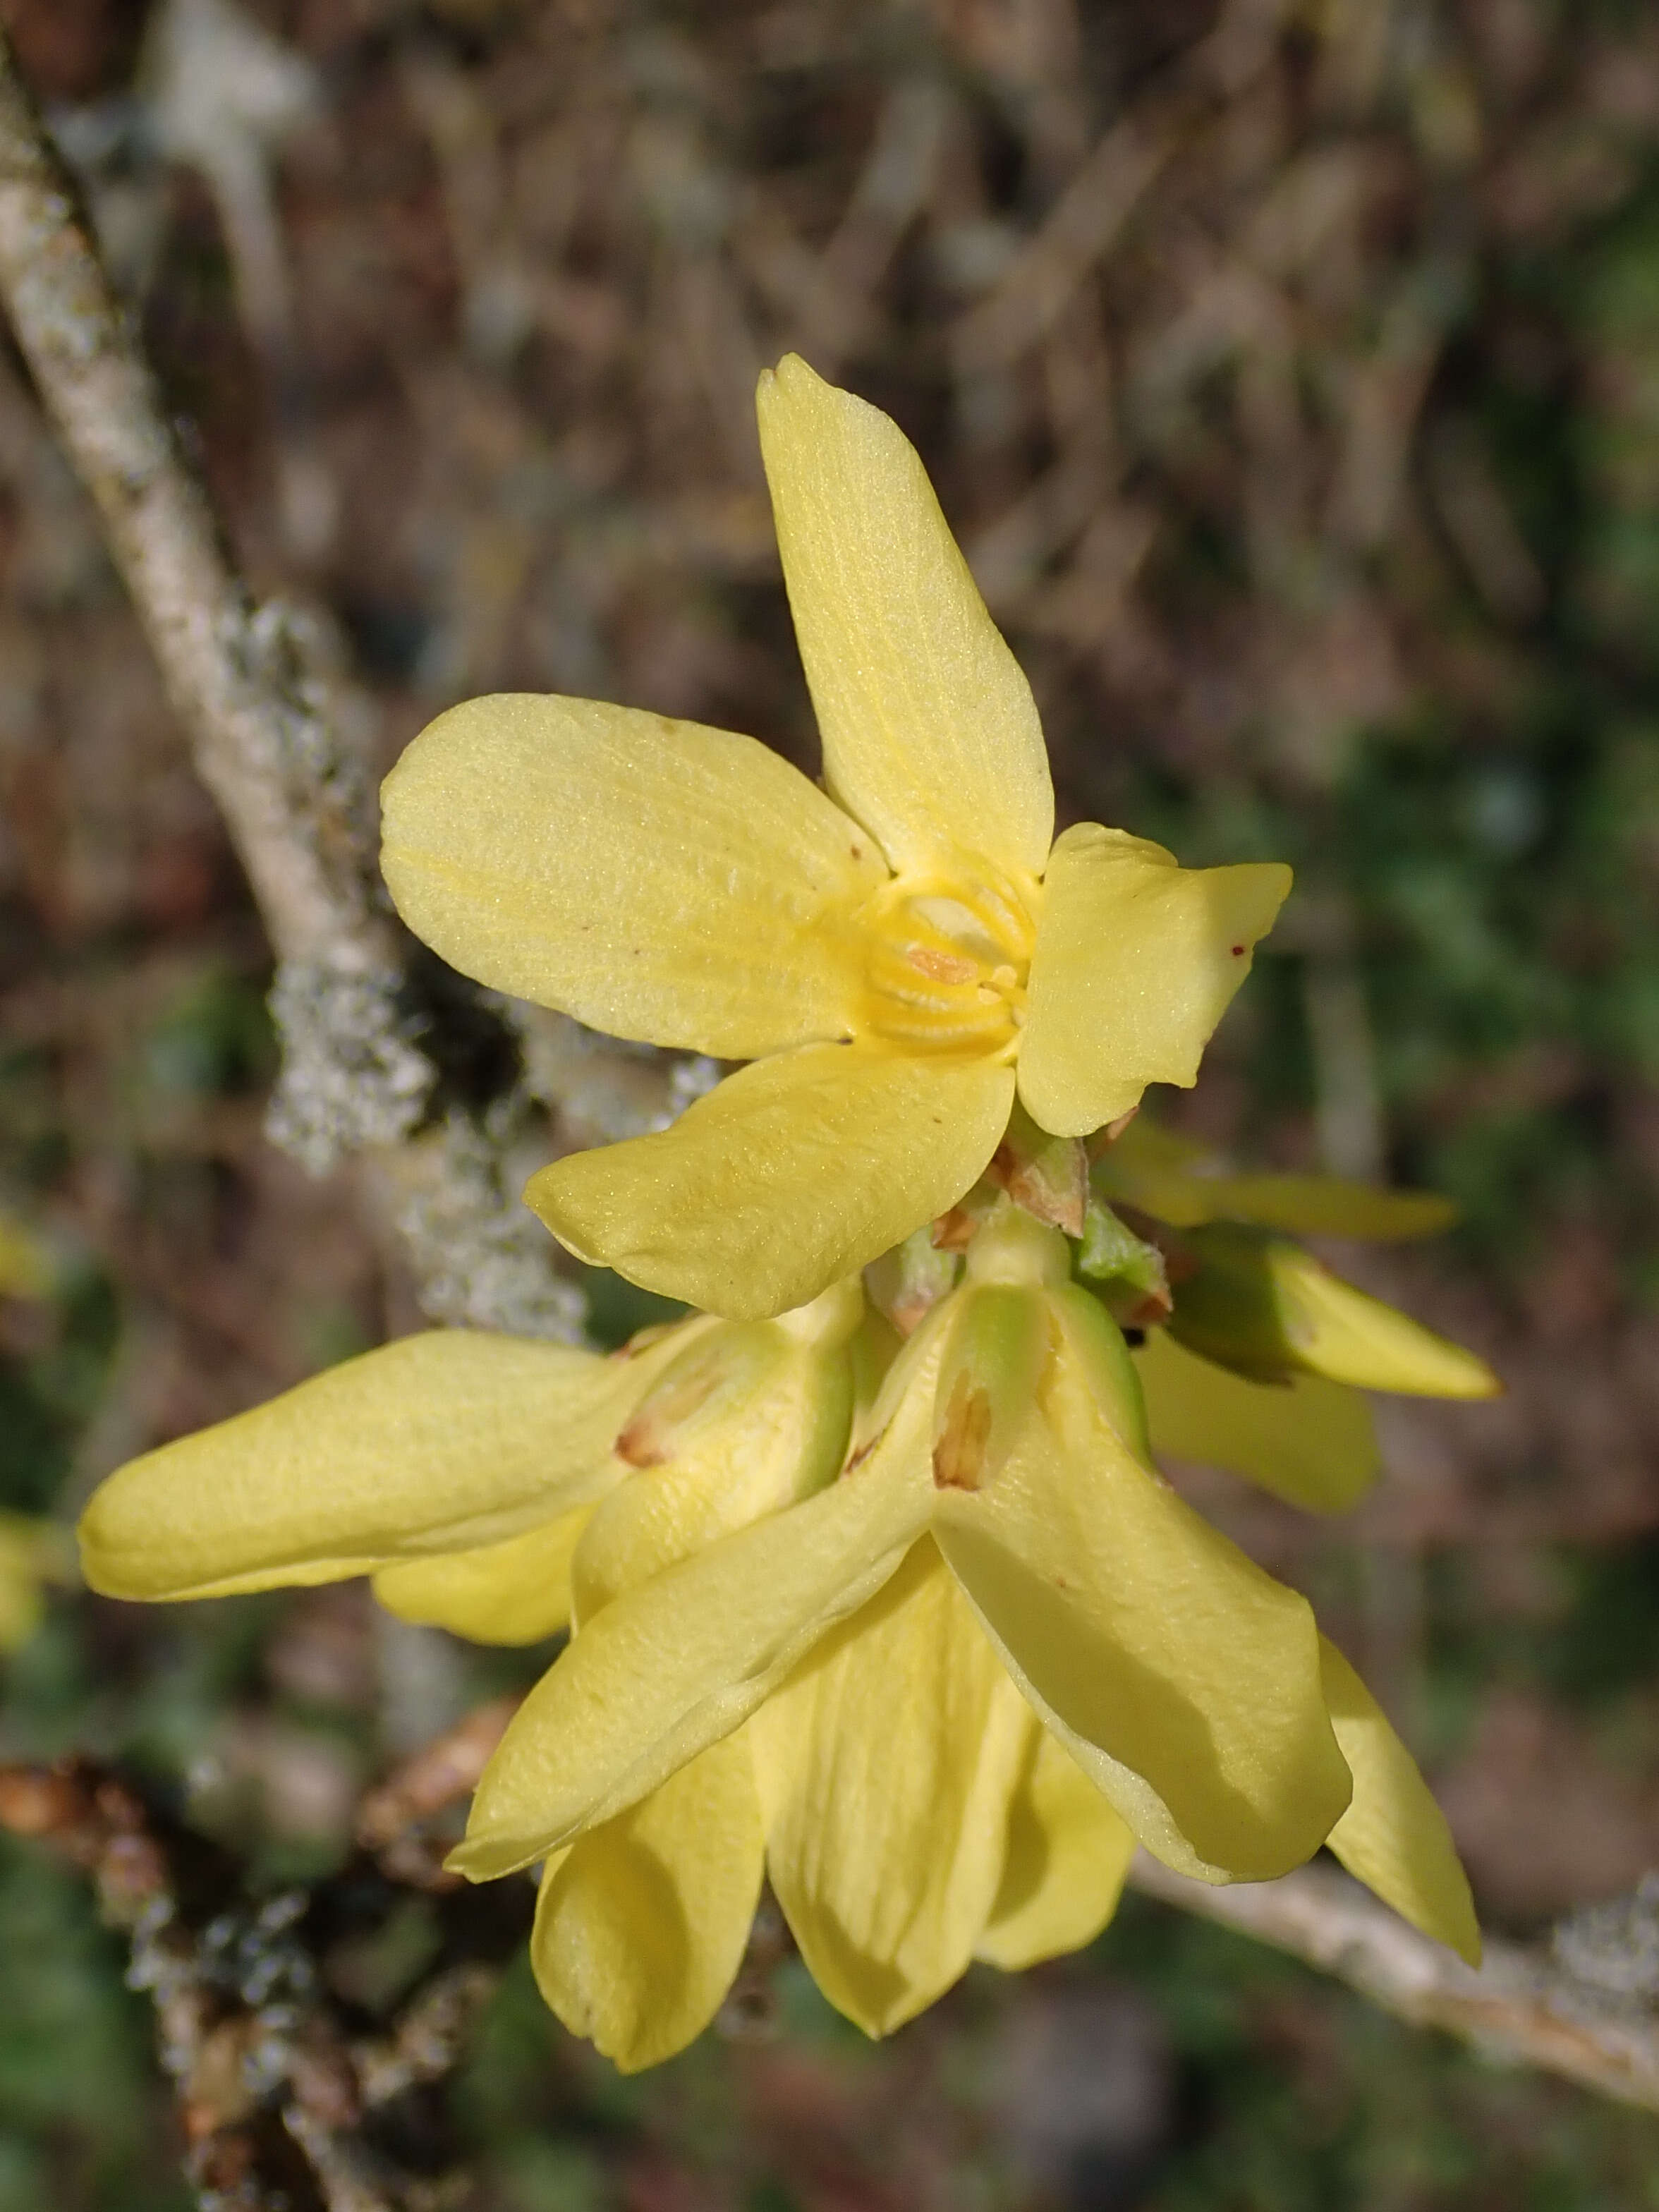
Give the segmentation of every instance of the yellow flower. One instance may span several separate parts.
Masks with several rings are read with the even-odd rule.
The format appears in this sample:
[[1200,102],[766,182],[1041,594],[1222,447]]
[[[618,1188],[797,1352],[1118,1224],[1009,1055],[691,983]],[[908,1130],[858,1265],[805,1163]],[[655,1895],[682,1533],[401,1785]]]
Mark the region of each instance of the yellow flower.
[[798,1306],[956,1204],[988,1165],[1018,1095],[1044,1130],[1081,1135],[1128,1111],[1151,1081],[1191,1084],[1202,1049],[1290,885],[1276,865],[1185,871],[1159,846],[1088,823],[1053,839],[1053,796],[1037,714],[1027,683],[987,612],[914,450],[888,417],[788,358],[760,380],[759,421],[787,585],[823,747],[823,790],[752,738],[600,702],[526,696],[476,700],[441,716],[407,750],[384,788],[385,876],[404,918],[446,958],[480,980],[624,1036],[750,1062],[665,1132],[562,1159],[532,1179],[527,1199],[572,1251],[696,1306],[738,1318]]
[[455,1866],[477,1879],[548,1861],[536,1962],[550,2002],[625,2064],[662,2055],[651,2012],[705,1942],[699,2011],[733,1958],[763,1859],[808,1965],[833,2002],[873,2033],[887,2031],[933,2000],[976,1954],[1016,1965],[1086,1939],[1110,1912],[1133,1839],[1203,1880],[1266,1879],[1304,1861],[1324,1841],[1407,1916],[1469,1956],[1478,1945],[1468,1889],[1442,1820],[1404,1749],[1341,1657],[1320,1638],[1308,1607],[1210,1528],[1149,1469],[1133,1376],[1119,1336],[1091,1295],[1067,1282],[1064,1239],[1005,1206],[969,1246],[965,1279],[900,1352],[844,1473],[799,1502],[696,1545],[669,1542],[579,1619],[573,1643],[521,1707],[482,1781]]
[[0,1654],[20,1650],[38,1627],[44,1611],[44,1585],[73,1579],[66,1557],[66,1532],[49,1520],[0,1511]]
[[1430,1193],[1391,1191],[1329,1176],[1227,1172],[1204,1147],[1158,1128],[1140,1115],[1097,1154],[1090,1177],[1098,1199],[1167,1227],[1172,1308],[1135,1353],[1157,1452],[1212,1463],[1249,1477],[1295,1505],[1320,1512],[1346,1511],[1361,1500],[1381,1469],[1367,1391],[1474,1400],[1497,1395],[1502,1386],[1483,1360],[1334,1275],[1283,1232],[1391,1243],[1436,1233],[1455,1218],[1449,1201]]
[[51,1286],[52,1270],[50,1255],[42,1242],[18,1220],[0,1212],[0,1295],[28,1299],[44,1298]]
[[1307,1608],[1197,1518],[1149,1468],[1133,1368],[1098,1302],[1068,1280],[1066,1240],[1002,1201],[970,1243],[963,1281],[901,1348],[848,1281],[775,1322],[695,1319],[648,1336],[617,1358],[456,1331],[409,1339],[325,1373],[264,1407],[147,1455],[109,1478],[81,1529],[88,1581],[118,1596],[193,1596],[371,1571],[383,1601],[485,1640],[524,1639],[574,1620],[574,1638],[516,1717],[483,1782],[457,1864],[477,1879],[544,1862],[532,1959],[553,2009],[627,2069],[669,2057],[708,2025],[738,1971],[763,1873],[826,1995],[871,2033],[886,2033],[934,2000],[977,1957],[1012,1968],[1085,1943],[1110,1918],[1135,1841],[1206,1879],[1261,1878],[1300,1862],[1324,1842],[1414,1923],[1472,1955],[1479,1937],[1447,1832],[1406,1752]]

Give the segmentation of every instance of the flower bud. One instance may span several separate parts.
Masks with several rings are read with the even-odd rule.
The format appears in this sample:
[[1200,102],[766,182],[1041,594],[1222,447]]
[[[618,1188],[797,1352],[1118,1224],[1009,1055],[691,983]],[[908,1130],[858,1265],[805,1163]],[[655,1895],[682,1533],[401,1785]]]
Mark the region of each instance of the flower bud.
[[1085,1210],[1077,1263],[1078,1272],[1090,1281],[1097,1296],[1119,1325],[1142,1328],[1166,1320],[1171,1309],[1171,1297],[1164,1255],[1156,1245],[1141,1240],[1103,1200],[1091,1192]]
[[578,1626],[619,1592],[747,1522],[801,1499],[833,1480],[845,1457],[854,1401],[854,1365],[850,1348],[863,1313],[862,1291],[854,1278],[772,1322],[725,1322],[702,1317],[684,1324],[687,1347],[653,1383],[617,1437],[615,1450],[637,1472],[598,1505],[579,1543],[571,1567],[575,1617]]
[[1176,1285],[1170,1333],[1189,1349],[1254,1380],[1280,1382],[1300,1370],[1362,1388],[1428,1396],[1477,1400],[1495,1395],[1501,1386],[1482,1360],[1344,1281],[1291,1240],[1239,1225],[1217,1224],[1186,1231],[1182,1243],[1197,1263]]

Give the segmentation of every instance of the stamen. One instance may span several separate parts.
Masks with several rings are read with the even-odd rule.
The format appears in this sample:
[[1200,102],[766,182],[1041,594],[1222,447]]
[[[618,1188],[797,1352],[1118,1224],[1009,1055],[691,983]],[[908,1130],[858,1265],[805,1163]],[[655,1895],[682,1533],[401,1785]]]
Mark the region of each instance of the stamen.
[[863,910],[867,937],[866,1020],[872,1033],[913,1050],[982,1054],[1000,1062],[1013,1057],[1024,1015],[1025,978],[1036,932],[1030,907],[1039,895],[1034,884],[1024,896],[999,869],[977,858],[963,858],[959,872],[942,869],[890,880]]

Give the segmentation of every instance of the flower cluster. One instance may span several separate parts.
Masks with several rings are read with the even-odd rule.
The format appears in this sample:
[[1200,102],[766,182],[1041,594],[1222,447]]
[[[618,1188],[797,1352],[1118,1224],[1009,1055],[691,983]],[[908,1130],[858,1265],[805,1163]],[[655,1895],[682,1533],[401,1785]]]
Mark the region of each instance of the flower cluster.
[[1293,1240],[1297,1230],[1396,1237],[1439,1225],[1437,1202],[1301,1177],[1235,1176],[1133,1117],[1148,1082],[1186,1082],[1289,884],[1279,867],[1184,871],[1161,848],[1087,823],[1052,842],[1052,793],[1030,691],[986,614],[913,452],[886,418],[787,361],[761,388],[762,434],[791,599],[824,744],[825,791],[748,738],[584,702],[514,697],[457,708],[416,740],[386,787],[386,873],[404,916],[468,973],[625,1035],[750,1061],[665,1132],[556,1161],[527,1195],[569,1249],[702,1310],[613,1356],[458,1330],[398,1341],[112,1475],[82,1524],[88,1580],[115,1595],[185,1598],[367,1573],[389,1608],[484,1641],[570,1640],[520,1711],[483,1778],[454,1865],[478,1880],[540,1865],[535,1971],[559,2016],[629,2069],[678,2051],[712,2018],[738,1969],[763,1877],[831,2002],[873,2034],[911,2018],[980,1958],[1012,1968],[1085,1943],[1110,1917],[1135,1843],[1202,1881],[1268,1879],[1328,1845],[1396,1910],[1470,1957],[1479,1943],[1467,1886],[1442,1819],[1404,1747],[1307,1606],[1200,1519],[1158,1471],[1159,1453],[1214,1459],[1321,1510],[1351,1504],[1376,1471],[1364,1389],[1480,1396],[1496,1386],[1481,1364],[1328,1273]]

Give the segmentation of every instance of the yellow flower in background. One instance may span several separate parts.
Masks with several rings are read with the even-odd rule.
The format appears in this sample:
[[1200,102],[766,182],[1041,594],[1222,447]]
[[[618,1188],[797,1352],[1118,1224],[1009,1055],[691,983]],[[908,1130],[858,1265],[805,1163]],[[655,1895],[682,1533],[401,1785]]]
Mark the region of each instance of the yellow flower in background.
[[1185,871],[1159,846],[1088,823],[1054,838],[1053,794],[1037,714],[1024,675],[990,620],[915,451],[889,418],[789,357],[760,380],[760,433],[792,610],[823,746],[823,790],[754,739],[602,702],[526,696],[477,700],[443,714],[407,750],[384,787],[384,873],[404,919],[447,960],[479,980],[623,1036],[750,1062],[662,1133],[562,1158],[533,1178],[526,1198],[578,1256],[716,1314],[755,1318],[799,1305],[956,1204],[986,1169],[1018,1097],[1044,1130],[1080,1136],[1129,1111],[1153,1080],[1186,1085],[1291,882],[1277,865]]
[[0,1212],[0,1296],[33,1299],[44,1297],[50,1290],[52,1276],[52,1256],[42,1241],[16,1219]]
[[66,1530],[46,1519],[0,1511],[0,1655],[16,1651],[31,1638],[43,1617],[45,1588],[49,1585],[74,1580]]
[[1169,1261],[1169,1309],[1135,1353],[1155,1451],[1228,1468],[1304,1510],[1337,1513],[1359,1503],[1382,1467],[1366,1391],[1464,1400],[1492,1398],[1502,1386],[1482,1359],[1343,1280],[1291,1239],[1295,1233],[1391,1243],[1431,1235],[1450,1224],[1455,1209],[1435,1194],[1393,1191],[1324,1176],[1228,1173],[1204,1147],[1161,1129],[1140,1115],[1097,1153],[1090,1174],[1097,1199],[1176,1232],[1163,1240]]

